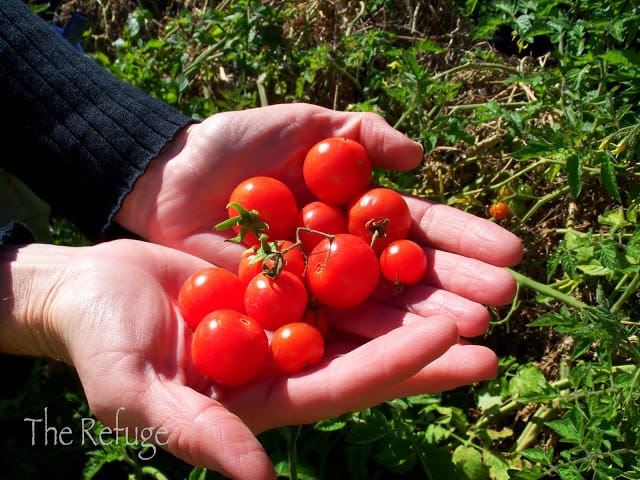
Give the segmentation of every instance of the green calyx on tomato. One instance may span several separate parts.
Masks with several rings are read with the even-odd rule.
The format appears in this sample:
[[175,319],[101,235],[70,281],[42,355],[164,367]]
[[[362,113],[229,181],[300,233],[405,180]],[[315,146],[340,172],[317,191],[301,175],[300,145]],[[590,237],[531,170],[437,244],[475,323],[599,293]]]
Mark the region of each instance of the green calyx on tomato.
[[220,231],[238,227],[239,230],[237,235],[228,239],[228,241],[236,243],[242,243],[247,235],[251,233],[259,237],[263,232],[269,230],[269,225],[259,218],[259,212],[254,209],[250,211],[245,208],[241,205],[235,202],[230,202],[226,208],[228,209],[233,208],[237,210],[238,214],[230,218],[215,225],[215,230]]

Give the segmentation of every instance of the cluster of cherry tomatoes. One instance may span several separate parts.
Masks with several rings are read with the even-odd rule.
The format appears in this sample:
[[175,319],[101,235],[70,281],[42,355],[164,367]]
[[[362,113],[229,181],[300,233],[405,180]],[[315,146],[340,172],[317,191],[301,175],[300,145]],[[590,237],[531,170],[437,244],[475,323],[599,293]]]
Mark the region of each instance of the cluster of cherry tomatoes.
[[324,343],[328,334],[327,308],[343,309],[357,306],[367,300],[379,285],[386,285],[396,293],[401,287],[419,282],[427,270],[427,258],[422,247],[408,239],[412,222],[408,206],[403,197],[393,189],[371,186],[372,165],[363,146],[354,140],[332,136],[320,142],[307,152],[303,166],[304,182],[315,198],[300,208],[291,189],[278,179],[262,176],[249,178],[239,183],[230,195],[227,220],[217,225],[217,229],[232,228],[236,235],[232,240],[247,245],[236,273],[216,266],[195,273],[185,281],[179,294],[179,308],[184,319],[194,332],[192,339],[192,358],[195,366],[215,382],[230,386],[241,385],[256,377],[270,361],[283,372],[294,373],[318,363],[324,355]]

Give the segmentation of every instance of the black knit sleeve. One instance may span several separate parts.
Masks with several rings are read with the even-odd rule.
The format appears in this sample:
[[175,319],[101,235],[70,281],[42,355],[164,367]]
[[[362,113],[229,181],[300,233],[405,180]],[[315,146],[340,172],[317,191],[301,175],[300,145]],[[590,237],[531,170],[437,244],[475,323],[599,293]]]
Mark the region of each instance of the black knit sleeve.
[[0,5],[0,139],[4,148],[0,152],[0,166],[17,176],[45,201],[72,221],[91,239],[100,239],[137,179],[165,145],[192,119],[113,76],[93,61],[74,48],[19,0],[1,0]]

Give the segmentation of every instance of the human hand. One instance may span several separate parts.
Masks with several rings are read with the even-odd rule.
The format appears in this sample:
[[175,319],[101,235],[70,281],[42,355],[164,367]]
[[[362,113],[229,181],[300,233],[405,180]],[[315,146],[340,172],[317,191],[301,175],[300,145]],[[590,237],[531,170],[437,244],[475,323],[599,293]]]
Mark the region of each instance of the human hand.
[[[225,241],[228,234],[214,231],[213,226],[226,218],[226,205],[231,191],[242,179],[256,175],[270,175],[282,180],[294,190],[301,206],[309,197],[302,176],[302,163],[306,152],[317,142],[329,136],[343,136],[355,139],[365,146],[375,166],[395,170],[406,170],[416,167],[422,159],[422,147],[388,125],[383,118],[375,114],[338,112],[307,104],[289,104],[213,115],[201,123],[190,126],[153,162],[128,196],[116,218],[122,225],[149,240],[188,252],[234,271],[245,247]],[[413,287],[391,303],[402,310],[423,316],[442,314],[457,319],[461,336],[475,337],[486,330],[490,318],[484,305],[500,305],[510,302],[515,292],[515,281],[502,267],[517,263],[522,253],[520,241],[513,235],[495,224],[444,205],[407,197],[414,221],[411,236],[425,246],[429,259],[429,271],[422,284]],[[342,327],[367,337],[372,336],[372,322],[367,315],[361,322],[355,318]]]
[[[24,347],[42,349],[20,353],[45,354],[67,361],[76,368],[90,406],[96,417],[111,428],[148,429],[163,433],[157,440],[172,454],[194,465],[201,465],[239,479],[275,478],[272,464],[254,434],[277,426],[306,423],[369,407],[386,400],[417,393],[440,391],[490,377],[495,373],[495,356],[483,347],[459,344],[455,320],[438,314],[428,318],[386,305],[364,307],[358,311],[336,312],[334,322],[351,321],[370,326],[359,332],[375,338],[367,342],[328,341],[324,360],[314,368],[288,377],[269,367],[257,379],[245,386],[227,389],[213,384],[192,367],[190,359],[191,332],[179,315],[176,300],[181,283],[190,273],[210,265],[202,259],[157,245],[129,240],[121,240],[90,247],[73,248],[34,244],[19,248],[8,267],[13,291],[0,293],[14,299],[11,317],[23,319],[28,329],[0,332],[0,350],[15,353],[2,339],[25,337]],[[28,290],[29,296],[18,295]]]

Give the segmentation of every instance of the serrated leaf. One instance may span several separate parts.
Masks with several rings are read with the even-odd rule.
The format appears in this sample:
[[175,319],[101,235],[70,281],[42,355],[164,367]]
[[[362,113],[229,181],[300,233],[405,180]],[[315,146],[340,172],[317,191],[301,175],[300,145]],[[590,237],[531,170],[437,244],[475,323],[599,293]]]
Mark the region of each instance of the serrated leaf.
[[576,427],[570,420],[566,419],[561,419],[557,420],[552,420],[545,423],[545,425],[555,431],[561,437],[561,441],[569,443],[578,443],[580,439],[580,435]]
[[485,450],[483,454],[484,463],[489,467],[490,475],[491,480],[510,480],[509,465],[505,459],[497,455],[492,452]]
[[592,276],[605,276],[614,272],[610,269],[598,264],[590,264],[586,265],[580,265],[576,268],[581,271],[587,275]]
[[541,370],[537,367],[533,365],[525,365],[517,371],[515,375],[509,380],[509,392],[511,396],[526,402],[531,401],[541,401],[550,398],[554,398],[556,394],[555,390],[548,383]]
[[552,449],[551,454],[546,452],[541,448],[531,448],[529,449],[521,450],[519,453],[526,458],[532,461],[546,466],[551,465]]
[[460,445],[453,451],[452,459],[456,467],[458,478],[472,480],[480,480],[488,478],[489,470],[483,461],[482,453],[475,448],[462,445]]

